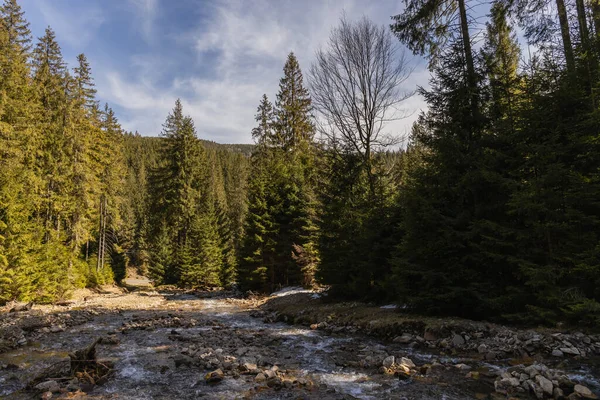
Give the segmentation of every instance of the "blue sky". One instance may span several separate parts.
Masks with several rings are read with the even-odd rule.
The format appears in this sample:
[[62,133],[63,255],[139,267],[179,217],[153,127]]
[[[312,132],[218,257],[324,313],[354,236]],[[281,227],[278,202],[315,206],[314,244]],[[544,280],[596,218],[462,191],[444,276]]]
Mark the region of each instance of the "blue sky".
[[[20,4],[25,11],[35,37],[40,37],[48,24],[54,29],[66,60],[73,68],[76,55],[84,52],[91,64],[101,103],[107,102],[115,111],[125,129],[153,136],[158,135],[167,114],[172,108],[176,98],[182,98],[185,113],[193,117],[199,137],[223,143],[250,143],[256,108],[263,93],[274,99],[287,53],[294,51],[303,70],[307,72],[317,47],[325,45],[331,28],[336,26],[343,11],[351,21],[365,15],[380,24],[389,25],[391,15],[398,14],[402,7],[400,0],[305,0],[236,0],[56,0],[21,0]],[[388,126],[391,132],[404,135],[424,103],[420,98],[414,97],[406,102],[405,109],[413,112],[413,116]],[[407,91],[426,84],[429,76],[423,60],[413,59],[412,66],[416,69],[406,85]]]

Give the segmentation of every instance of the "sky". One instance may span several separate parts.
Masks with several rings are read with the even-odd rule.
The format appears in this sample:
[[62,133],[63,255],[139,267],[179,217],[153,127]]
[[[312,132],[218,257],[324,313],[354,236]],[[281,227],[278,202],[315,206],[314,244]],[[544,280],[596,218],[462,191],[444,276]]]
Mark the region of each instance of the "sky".
[[[317,48],[325,46],[330,33],[344,12],[348,20],[357,20],[364,15],[379,24],[389,26],[392,16],[402,10],[401,0],[236,0],[20,0],[35,38],[42,36],[46,27],[50,26],[55,32],[65,59],[72,68],[79,53],[85,53],[91,65],[100,102],[113,108],[124,129],[148,136],[160,135],[164,120],[178,97],[182,100],[184,113],[193,117],[199,138],[224,143],[252,143],[251,132],[258,103],[264,92],[274,101],[286,56],[293,50],[306,76]],[[403,108],[410,117],[392,123],[386,128],[390,134],[405,135],[425,104],[421,98],[414,96],[405,102]],[[408,91],[427,84],[429,77],[424,60],[413,57],[405,50],[414,71],[403,87]]]

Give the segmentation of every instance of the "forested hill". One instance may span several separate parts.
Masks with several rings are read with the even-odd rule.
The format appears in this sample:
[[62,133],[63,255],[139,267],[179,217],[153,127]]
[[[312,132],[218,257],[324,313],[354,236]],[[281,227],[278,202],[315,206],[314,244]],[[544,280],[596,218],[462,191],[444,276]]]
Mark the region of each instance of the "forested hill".
[[[21,300],[52,302],[67,297],[74,288],[119,281],[130,267],[148,275],[154,283],[193,287],[239,286],[243,290],[268,292],[287,285],[327,285],[331,296],[402,304],[407,312],[458,316],[526,324],[600,326],[600,8],[596,2],[556,0],[556,9],[529,0],[493,1],[488,15],[476,15],[469,0],[404,1],[404,10],[392,18],[390,26],[379,26],[365,17],[355,22],[342,18],[310,66],[301,66],[293,52],[281,61],[283,68],[275,98],[259,98],[254,125],[248,127],[255,145],[219,145],[205,140],[179,99],[165,118],[160,139],[125,133],[109,105],[98,105],[91,67],[83,53],[69,69],[50,26],[35,42],[17,0],[2,0],[0,18],[0,301]],[[403,148],[391,125],[416,90],[427,103]],[[403,49],[426,58],[431,78],[429,89],[411,87],[411,66],[401,54]],[[521,41],[517,36],[518,27],[526,34]]]

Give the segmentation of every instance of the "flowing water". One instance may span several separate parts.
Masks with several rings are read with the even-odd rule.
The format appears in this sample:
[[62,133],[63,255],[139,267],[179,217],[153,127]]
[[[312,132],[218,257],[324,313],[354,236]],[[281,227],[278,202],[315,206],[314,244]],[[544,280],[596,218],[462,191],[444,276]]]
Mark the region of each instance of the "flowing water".
[[[121,340],[118,344],[100,344],[97,349],[99,358],[114,363],[114,373],[106,383],[87,390],[87,398],[116,399],[230,399],[241,398],[264,399],[455,399],[478,398],[493,391],[492,378],[469,381],[454,367],[442,368],[437,375],[405,380],[379,373],[376,367],[347,366],[369,357],[391,354],[397,357],[410,357],[418,366],[434,360],[451,364],[462,360],[441,357],[433,353],[419,353],[399,345],[385,343],[359,335],[327,335],[315,330],[278,323],[266,323],[249,315],[249,310],[237,303],[223,298],[198,298],[194,296],[153,292],[145,296],[130,293],[117,308],[99,314],[93,321],[56,333],[47,333],[37,342],[7,353],[0,354],[0,365],[10,366],[0,370],[0,396],[18,399],[39,398],[39,394],[22,390],[25,385],[48,368],[68,361],[67,352],[84,347],[98,337],[114,334]],[[255,362],[264,369],[276,364],[288,377],[304,380],[309,384],[276,390],[255,382],[255,375],[227,376],[219,383],[210,386],[204,381],[205,367],[196,363],[177,365],[178,357],[189,352],[190,348],[202,349],[197,354],[203,351],[235,356],[238,361]],[[594,383],[594,370],[573,368],[573,375],[584,381]],[[147,329],[121,329],[131,323],[148,323]],[[502,365],[475,365],[483,371],[503,369]],[[195,323],[178,326],[168,326],[174,319]],[[161,320],[170,322],[166,324],[152,323]]]

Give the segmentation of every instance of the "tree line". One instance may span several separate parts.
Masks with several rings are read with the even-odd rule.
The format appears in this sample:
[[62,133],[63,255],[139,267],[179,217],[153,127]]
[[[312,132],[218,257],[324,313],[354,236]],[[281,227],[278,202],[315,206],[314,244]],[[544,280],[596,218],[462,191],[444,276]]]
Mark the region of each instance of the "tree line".
[[[405,0],[403,12],[393,17],[390,26],[379,26],[366,18],[351,22],[343,18],[319,51],[305,78],[293,52],[288,55],[274,103],[265,94],[259,104],[252,136],[256,145],[225,148],[199,139],[194,123],[178,100],[165,122],[160,139],[123,132],[110,108],[98,108],[88,62],[82,54],[72,72],[66,69],[51,29],[32,49],[29,28],[15,0],[5,0],[2,6],[0,108],[2,171],[0,178],[0,298],[53,301],[73,288],[122,278],[127,267],[146,273],[157,283],[193,287],[239,285],[242,289],[268,292],[286,285],[329,285],[331,296],[404,304],[407,311],[532,324],[568,323],[594,325],[600,323],[600,161],[599,157],[600,11],[596,1],[502,0],[492,1],[483,30],[476,23],[475,3],[464,0]],[[429,60],[430,87],[416,89],[428,104],[404,142],[391,123],[407,115],[403,109],[414,92],[409,86],[411,69],[401,47]],[[517,38],[517,26],[525,38]]]
[[84,54],[77,56],[77,65],[70,70],[65,63],[53,30],[49,26],[34,44],[24,13],[16,0],[4,0],[0,10],[0,302],[15,300],[53,302],[67,297],[73,289],[119,281],[126,276],[126,268],[134,268],[153,277],[157,282],[187,284],[218,284],[231,281],[236,266],[235,251],[241,239],[244,210],[248,145],[226,147],[197,139],[191,119],[182,116],[180,102],[167,120],[163,138],[147,138],[135,133],[124,132],[111,107],[98,105],[90,64]]

